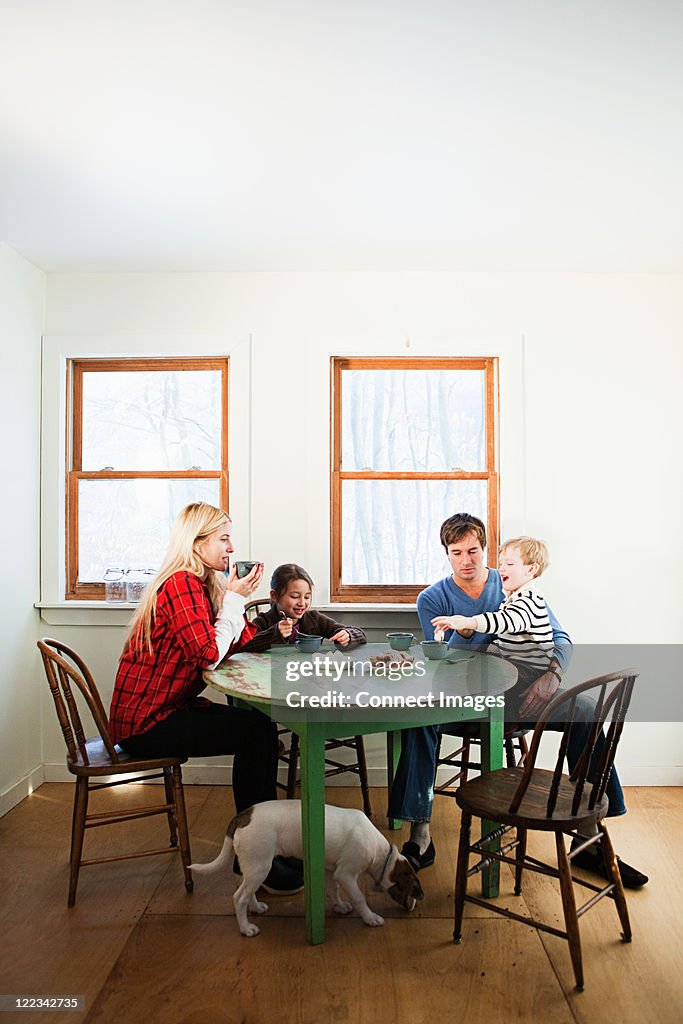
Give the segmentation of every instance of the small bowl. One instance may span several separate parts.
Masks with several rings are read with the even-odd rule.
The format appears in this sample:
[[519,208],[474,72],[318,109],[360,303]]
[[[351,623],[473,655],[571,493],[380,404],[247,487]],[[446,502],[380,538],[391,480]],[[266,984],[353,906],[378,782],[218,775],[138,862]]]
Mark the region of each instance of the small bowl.
[[249,574],[256,565],[261,564],[256,561],[236,561],[235,563],[236,573],[238,578],[244,578]]
[[449,647],[445,642],[433,640],[426,640],[421,642],[421,648],[427,659],[432,660],[440,660],[446,658],[449,652]]
[[416,641],[416,637],[411,633],[403,632],[392,632],[386,634],[390,647],[395,650],[400,651],[407,651],[411,647],[412,643]]
[[295,645],[298,650],[303,653],[313,653],[319,650],[323,641],[323,636],[306,636],[308,637],[299,638],[295,641]]

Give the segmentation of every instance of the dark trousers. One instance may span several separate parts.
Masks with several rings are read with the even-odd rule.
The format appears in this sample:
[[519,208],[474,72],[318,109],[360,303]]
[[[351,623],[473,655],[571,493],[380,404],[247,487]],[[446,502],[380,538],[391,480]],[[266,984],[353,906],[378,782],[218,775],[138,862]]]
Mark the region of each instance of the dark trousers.
[[180,709],[174,712],[147,732],[121,742],[120,746],[129,754],[136,757],[156,757],[171,756],[204,757],[226,754],[234,754],[232,781],[236,808],[238,812],[256,803],[276,798],[277,750],[277,726],[270,718],[256,711],[212,703],[205,706]]

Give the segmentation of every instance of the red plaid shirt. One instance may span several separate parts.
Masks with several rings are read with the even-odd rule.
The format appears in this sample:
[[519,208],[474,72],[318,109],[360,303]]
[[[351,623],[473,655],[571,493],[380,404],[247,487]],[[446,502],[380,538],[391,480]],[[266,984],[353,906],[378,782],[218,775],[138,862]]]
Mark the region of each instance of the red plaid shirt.
[[[204,688],[202,671],[217,661],[218,655],[214,626],[215,616],[206,588],[198,577],[186,571],[180,571],[173,574],[162,586],[158,594],[151,636],[152,654],[145,648],[139,653],[129,649],[120,658],[110,709],[110,731],[114,743],[146,732],[178,709],[193,703]],[[237,642],[231,648],[231,652],[253,637],[257,629],[245,621],[245,627]]]

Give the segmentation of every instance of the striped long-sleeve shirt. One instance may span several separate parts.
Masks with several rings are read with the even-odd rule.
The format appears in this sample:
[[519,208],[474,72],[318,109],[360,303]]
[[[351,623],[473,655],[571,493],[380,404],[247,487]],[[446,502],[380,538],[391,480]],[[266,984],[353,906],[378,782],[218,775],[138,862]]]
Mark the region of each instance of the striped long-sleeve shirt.
[[531,587],[525,586],[507,596],[497,612],[489,612],[476,615],[476,632],[498,635],[491,645],[504,657],[538,667],[540,671],[546,669],[554,653],[553,631],[549,618],[546,602],[542,595]]

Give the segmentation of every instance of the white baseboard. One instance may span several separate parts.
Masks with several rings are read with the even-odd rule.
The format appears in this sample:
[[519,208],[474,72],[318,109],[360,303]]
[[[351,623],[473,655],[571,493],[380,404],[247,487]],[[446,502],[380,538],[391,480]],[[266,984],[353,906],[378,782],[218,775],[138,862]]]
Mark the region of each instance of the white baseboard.
[[0,817],[16,806],[42,784],[45,780],[44,765],[39,765],[21,779],[0,795]]
[[[683,787],[683,766],[619,766],[619,773],[623,785],[649,787],[664,786]],[[45,765],[36,769],[4,795],[0,796],[0,814],[4,813],[17,803],[43,782],[70,782],[74,779],[63,763]],[[183,766],[183,781],[189,785],[227,786],[231,784],[232,769],[230,764],[207,764],[197,760]],[[368,766],[369,784],[374,787],[386,787],[387,775],[383,766]],[[349,773],[335,777],[325,782],[328,787],[357,785],[357,776]],[[443,783],[451,773],[446,769],[439,769],[436,782]],[[279,774],[280,782],[286,781],[286,769],[282,769]]]
[[618,765],[619,776],[623,786],[651,787],[664,786],[679,787],[683,786],[683,766],[647,766],[635,767]]
[[[232,772],[232,764],[207,764],[198,760],[182,766],[183,782],[188,785],[231,786]],[[74,777],[62,762],[44,765],[44,778],[40,781],[51,782],[74,782]],[[369,785],[373,786],[386,787],[387,776],[385,767],[368,768]],[[357,782],[357,776],[347,773],[328,780],[325,786],[350,786]],[[287,771],[284,767],[280,769],[278,777],[280,782],[286,782]]]
[[[683,786],[683,766],[628,766],[618,765],[619,776],[623,786],[630,787],[655,787],[662,786],[679,787]],[[437,784],[441,784],[454,774],[452,770],[440,768],[437,773]]]
[[[230,785],[232,770],[230,765],[211,765],[199,762],[182,765],[183,782],[188,785],[210,785],[215,786]],[[65,764],[58,763],[54,764],[46,764],[44,781],[53,783],[74,782],[74,777],[68,770]],[[160,780],[155,780],[152,784],[161,784]],[[110,777],[103,777],[104,781]]]

